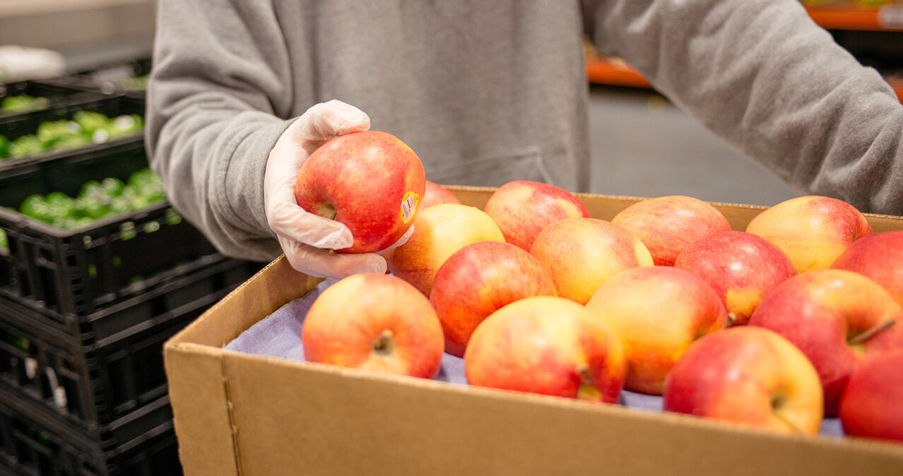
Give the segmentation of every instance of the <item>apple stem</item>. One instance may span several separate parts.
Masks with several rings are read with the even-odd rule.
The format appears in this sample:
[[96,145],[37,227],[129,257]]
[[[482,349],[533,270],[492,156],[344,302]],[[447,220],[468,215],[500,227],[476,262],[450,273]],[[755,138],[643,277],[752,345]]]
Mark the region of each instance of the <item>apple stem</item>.
[[852,345],[856,345],[861,344],[866,342],[879,333],[887,329],[895,324],[897,322],[893,319],[889,319],[870,329],[862,333],[851,339],[849,343]]
[[735,313],[733,312],[729,312],[727,316],[728,321],[726,327],[732,327],[735,322],[737,321],[737,317]]
[[381,353],[390,353],[391,347],[393,341],[394,335],[393,331],[389,329],[384,329],[373,346],[374,351]]

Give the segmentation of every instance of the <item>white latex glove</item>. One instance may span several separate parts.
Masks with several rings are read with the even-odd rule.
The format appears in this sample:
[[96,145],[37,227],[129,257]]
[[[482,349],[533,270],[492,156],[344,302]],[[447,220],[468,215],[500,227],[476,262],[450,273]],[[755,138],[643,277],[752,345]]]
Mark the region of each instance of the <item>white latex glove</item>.
[[[386,260],[378,254],[337,254],[331,250],[351,247],[353,240],[351,231],[344,224],[307,212],[296,204],[294,189],[298,173],[302,165],[316,149],[332,138],[348,133],[369,130],[371,120],[363,111],[335,99],[312,107],[290,125],[280,137],[268,157],[264,179],[265,211],[268,224],[276,236],[288,260],[296,270],[315,277],[341,278],[358,273],[385,273],[387,268]],[[401,245],[409,238],[413,231],[412,226],[399,241],[383,253]]]

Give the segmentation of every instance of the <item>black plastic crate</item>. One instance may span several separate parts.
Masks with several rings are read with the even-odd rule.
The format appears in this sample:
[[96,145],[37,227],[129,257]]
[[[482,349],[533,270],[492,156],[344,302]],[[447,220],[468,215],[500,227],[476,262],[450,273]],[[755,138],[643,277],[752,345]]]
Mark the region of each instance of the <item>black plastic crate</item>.
[[[144,412],[136,412],[103,429],[104,440],[88,438],[14,399],[0,392],[0,475],[24,476],[177,476],[183,473],[178,458],[178,448],[172,424],[168,397],[160,398]],[[122,432],[121,427],[131,427],[133,431],[128,433]]]
[[[86,111],[97,112],[113,118],[120,115],[135,114],[144,116],[145,110],[144,100],[121,96],[108,97],[95,98],[89,101],[76,101],[54,105],[47,109],[9,116],[0,116],[0,135],[4,136],[11,141],[25,135],[34,134],[42,123],[50,121],[69,119],[78,111]],[[0,161],[0,170],[19,167],[23,164],[31,163],[75,155],[79,156],[88,155],[96,152],[123,144],[138,145],[143,149],[143,134],[136,135],[109,141],[105,143],[89,145],[81,148],[49,152],[41,155],[14,159],[7,159]]]
[[106,65],[72,75],[53,79],[47,82],[67,87],[76,88],[86,91],[107,94],[121,94],[136,98],[144,98],[146,92],[141,89],[131,89],[127,87],[127,82],[132,78],[148,75],[151,71],[152,63],[150,57],[137,60]]
[[19,393],[20,397],[34,400],[50,411],[91,433],[166,395],[167,390],[163,364],[163,343],[258,270],[262,265],[231,259],[221,259],[199,270],[127,301],[118,306],[100,311],[83,319],[73,319],[69,334],[45,327],[38,316],[22,306],[0,299],[0,386]]
[[41,109],[18,112],[6,112],[0,109],[0,118],[4,118],[26,114],[47,109],[55,106],[79,104],[98,100],[103,98],[99,93],[84,90],[84,89],[67,86],[60,84],[53,84],[36,81],[22,81],[8,84],[0,84],[0,101],[10,97],[25,95],[47,98],[48,102],[47,107]]
[[0,171],[0,227],[8,237],[8,250],[0,253],[0,296],[20,303],[65,329],[68,315],[85,316],[120,303],[128,298],[190,272],[217,252],[198,230],[185,221],[164,200],[138,212],[107,217],[81,228],[62,230],[2,207],[18,208],[27,195],[59,191],[74,197],[84,182],[112,177],[125,181],[132,173],[148,166],[143,143],[131,141],[53,159],[47,159]]

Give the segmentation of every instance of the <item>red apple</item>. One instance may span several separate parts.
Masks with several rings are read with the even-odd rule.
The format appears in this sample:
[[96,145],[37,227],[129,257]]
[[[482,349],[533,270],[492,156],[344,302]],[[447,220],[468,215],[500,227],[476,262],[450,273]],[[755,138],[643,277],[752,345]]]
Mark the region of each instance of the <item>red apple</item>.
[[427,378],[434,378],[438,373],[443,352],[443,336],[438,317],[427,299],[414,287],[395,277],[377,274],[359,274],[344,279],[326,289],[316,300],[308,312],[303,324],[302,339],[305,361]]
[[715,233],[690,244],[678,257],[674,266],[694,273],[713,288],[720,296],[729,313],[729,317],[734,325],[745,325],[760,302],[775,286],[797,274],[792,263],[780,249],[760,237],[746,233],[733,231],[723,231]]
[[819,270],[803,274],[786,281],[774,289],[758,307],[749,321],[749,325],[767,328],[779,333],[797,346],[810,360],[818,372],[824,389],[825,414],[835,417],[840,399],[849,377],[865,356],[903,347],[903,326],[884,327],[902,310],[889,293],[867,278],[852,272],[837,270]]
[[483,209],[498,225],[504,235],[507,242],[515,245],[529,252],[538,234],[548,225],[567,218],[589,217],[588,211],[576,197],[561,188],[542,183],[527,181],[512,181],[495,190]]
[[424,195],[420,207],[421,210],[432,206],[446,203],[457,204],[461,203],[459,199],[451,192],[442,186],[430,181],[426,181],[426,186]]
[[530,252],[550,271],[559,296],[571,299],[581,304],[585,304],[599,287],[618,273],[630,268],[652,265],[652,259],[645,247],[638,239],[622,228],[605,221],[589,218],[573,218],[559,221],[545,228],[536,239]]
[[632,269],[619,273],[598,289],[586,306],[587,313],[596,321],[604,323],[621,339],[628,362],[627,380],[625,386],[629,390],[651,394],[660,394],[665,377],[687,348],[694,340],[724,328],[727,323],[727,313],[718,295],[702,280],[688,271],[667,267],[658,266]]
[[887,232],[870,234],[856,241],[845,250],[830,266],[834,269],[841,269],[856,272],[871,279],[886,289],[894,298],[903,307],[903,251],[903,232]]
[[349,133],[331,140],[316,150],[301,167],[295,187],[295,197],[298,205],[308,212],[339,221],[349,228],[354,238],[353,246],[338,252],[363,253],[380,251],[397,242],[408,230],[416,218],[419,204],[425,190],[425,173],[419,158],[406,144],[390,134],[376,131]]
[[759,236],[774,244],[787,254],[793,263],[799,274],[816,269],[825,269],[855,241],[871,232],[871,228],[865,217],[854,207],[840,200],[818,196],[805,196],[788,200],[763,211],[748,224],[746,231]]
[[556,296],[555,286],[550,275],[534,257],[514,245],[498,242],[481,242],[468,245],[453,254],[438,270],[431,291],[430,300],[437,312],[444,331],[446,352],[459,357],[463,357],[466,346],[474,330],[486,317],[508,304],[525,298],[537,296]]
[[664,390],[664,410],[726,421],[788,433],[817,434],[823,417],[823,397],[818,375],[809,360],[786,339],[775,333],[762,328],[745,327],[726,330],[701,339],[693,344],[676,364],[666,380]]
[[497,226],[488,215],[476,208],[457,204],[440,204],[421,211],[416,221],[414,232],[408,241],[403,245],[394,249],[391,255],[386,256],[390,272],[412,284],[426,296],[430,295],[435,276],[439,269],[450,256],[463,247],[476,242],[491,241],[503,242],[504,238]]
[[[903,351],[897,351],[873,357],[867,360],[852,374],[842,398],[839,411],[844,430],[847,435],[893,440],[903,443]],[[898,322],[903,323],[903,316],[898,316]]]
[[642,201],[628,207],[615,216],[611,222],[628,230],[640,239],[647,247],[653,258],[655,265],[672,266],[680,253],[686,246],[715,232],[731,230],[730,224],[721,212],[705,202],[686,196],[667,196]]
[[624,382],[624,361],[620,343],[605,327],[585,319],[583,307],[569,300],[553,297],[531,297],[505,306],[488,317],[474,332],[465,353],[465,370],[468,381],[471,385],[612,403],[617,401]]

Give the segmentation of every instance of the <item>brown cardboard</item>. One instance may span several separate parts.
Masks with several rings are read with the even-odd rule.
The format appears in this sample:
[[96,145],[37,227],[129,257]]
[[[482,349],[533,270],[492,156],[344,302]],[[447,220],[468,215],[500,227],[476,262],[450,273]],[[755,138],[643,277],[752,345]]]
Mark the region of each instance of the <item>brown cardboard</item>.
[[[680,415],[647,413],[621,407],[463,386],[223,351],[222,346],[283,304],[311,290],[319,281],[296,273],[280,258],[213,308],[165,345],[166,365],[181,457],[187,475],[366,475],[371,476],[551,475],[608,474],[623,476],[671,474],[692,476],[871,475],[903,475],[903,446],[866,440],[784,435]],[[637,198],[583,195],[579,196],[594,217],[609,219]],[[762,207],[716,204],[736,228],[741,229]],[[466,205],[483,206],[492,189],[450,187]],[[903,229],[903,218],[868,216],[875,230]]]

